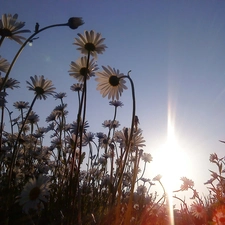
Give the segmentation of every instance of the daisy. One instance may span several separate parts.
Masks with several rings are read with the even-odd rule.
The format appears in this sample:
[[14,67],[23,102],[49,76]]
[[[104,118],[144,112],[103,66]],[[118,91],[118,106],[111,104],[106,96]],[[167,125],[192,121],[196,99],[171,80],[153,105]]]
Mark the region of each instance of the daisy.
[[110,100],[109,105],[115,106],[116,108],[120,106],[121,108],[123,105],[124,104],[120,101],[114,100],[112,101],[111,102]]
[[162,175],[158,174],[157,176],[153,178],[153,181],[160,181],[162,177]]
[[31,123],[32,124],[37,124],[35,123],[39,122],[39,117],[35,112],[31,111],[27,118],[27,122]]
[[67,97],[65,92],[59,92],[61,93],[56,93],[54,96],[55,99],[64,99],[62,98]]
[[80,82],[83,82],[85,76],[88,79],[90,79],[90,77],[94,76],[94,72],[98,69],[96,64],[95,63],[93,58],[89,63],[88,68],[87,67],[87,56],[79,58],[76,62],[73,62],[72,60],[70,67],[72,68],[69,71],[69,75],[72,76]]
[[30,77],[32,83],[26,81],[28,85],[29,86],[27,86],[29,90],[34,91],[37,96],[38,99],[42,99],[43,97],[44,101],[47,97],[47,95],[52,95],[56,92],[54,92],[55,88],[52,83],[52,81],[45,79],[43,75],[38,77],[36,74],[34,77]]
[[145,163],[149,162],[150,163],[153,159],[154,158],[150,155],[152,154],[143,153],[142,155],[142,159]]
[[225,223],[225,205],[221,205],[215,210],[213,218],[213,225],[224,225]]
[[78,92],[83,90],[83,84],[77,83],[78,84],[74,84],[69,88],[73,91]]
[[[116,141],[119,143],[120,143],[120,147],[125,147],[128,143],[128,142],[130,135],[131,130],[129,127],[129,129],[124,127],[122,131],[116,131],[114,136]],[[142,130],[140,129],[138,129],[137,132],[133,133],[133,136],[131,142],[131,150],[136,150],[137,148],[141,148],[145,146],[144,142],[145,142],[142,135]]]
[[14,103],[13,106],[17,109],[21,110],[22,109],[28,109],[29,107],[29,102],[22,101],[18,101]]
[[7,79],[5,83],[4,81],[5,77],[1,77],[0,75],[0,86],[4,85],[4,88],[11,88],[9,89],[19,88],[18,84],[21,83],[15,79],[11,78]]
[[23,208],[24,212],[28,213],[30,209],[39,210],[44,208],[43,202],[47,202],[48,201],[47,197],[49,196],[49,187],[50,185],[49,178],[45,176],[39,175],[38,179],[34,178],[32,180],[32,177],[26,185],[25,185],[23,190],[20,195],[19,204],[24,207]]
[[116,97],[117,100],[119,100],[119,96],[121,96],[123,89],[127,89],[127,87],[125,85],[126,81],[122,78],[124,75],[124,74],[119,72],[119,70],[116,70],[114,67],[113,70],[110,66],[106,67],[102,66],[102,67],[104,71],[102,72],[98,72],[96,73],[97,77],[95,80],[98,82],[97,90],[99,90],[103,97],[106,97],[108,94],[108,99],[111,99],[111,97],[113,101]]
[[78,34],[79,38],[75,38],[75,43],[73,44],[78,46],[77,50],[80,50],[82,54],[86,54],[90,53],[92,56],[96,58],[97,57],[97,53],[100,54],[102,54],[104,50],[105,52],[106,45],[103,44],[103,42],[105,39],[106,38],[102,38],[100,33],[96,33],[95,31],[91,30],[90,32],[86,31],[85,30],[84,35]]
[[191,207],[190,210],[192,215],[197,218],[200,219],[204,218],[206,215],[206,213],[203,205],[199,203],[195,202],[192,204],[191,203]]
[[27,33],[31,31],[29,30],[19,30],[24,27],[25,23],[26,22],[17,22],[18,14],[15,14],[12,18],[12,15],[10,14],[4,14],[3,13],[2,18],[0,21],[0,36],[2,36],[1,40],[3,40],[5,37],[15,41],[22,45],[24,43],[20,40],[25,40],[27,39],[23,37],[16,34],[24,33]]
[[194,182],[191,180],[185,177],[181,177],[183,178],[179,179],[183,181],[183,185],[182,183],[181,188],[182,191],[187,190],[189,189],[187,188],[192,188],[194,186]]
[[5,72],[3,73],[7,73],[8,69],[10,65],[6,59],[2,58],[1,57],[0,55],[0,71]]

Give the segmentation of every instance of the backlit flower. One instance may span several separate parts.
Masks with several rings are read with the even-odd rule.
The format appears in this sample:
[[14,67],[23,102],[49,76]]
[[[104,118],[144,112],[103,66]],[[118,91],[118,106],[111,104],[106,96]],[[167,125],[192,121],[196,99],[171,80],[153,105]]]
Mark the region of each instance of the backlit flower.
[[206,215],[206,213],[203,205],[199,203],[195,202],[192,204],[191,203],[191,207],[190,210],[192,215],[197,218],[200,219],[204,218]]
[[118,107],[120,106],[121,108],[123,105],[124,104],[120,101],[115,100],[111,101],[108,103],[113,106]]
[[23,206],[23,209],[27,214],[31,208],[38,211],[44,208],[43,202],[47,202],[48,201],[47,197],[49,196],[49,187],[50,185],[49,178],[45,176],[39,175],[38,179],[34,178],[29,180],[29,182],[25,185],[23,190],[20,195],[19,204]]
[[93,57],[97,58],[97,54],[102,54],[104,50],[105,52],[106,45],[103,44],[103,42],[105,39],[106,38],[102,38],[100,33],[96,33],[95,31],[91,30],[90,32],[85,30],[84,35],[78,34],[79,38],[75,38],[75,43],[73,44],[78,46],[77,50],[80,50],[82,54],[88,54],[88,51]]
[[151,155],[152,154],[143,153],[141,159],[142,157],[142,159],[145,163],[149,162],[150,163],[153,159]]
[[158,174],[157,176],[153,178],[153,181],[160,181],[162,177],[162,175]]
[[28,109],[29,107],[29,102],[22,101],[18,101],[14,103],[13,106],[17,109],[21,110],[22,109]]
[[83,89],[83,84],[81,83],[75,83],[77,84],[73,84],[70,88],[70,90],[77,92],[84,90]]
[[181,177],[183,178],[179,179],[183,181],[183,184],[182,184],[180,189],[183,191],[185,190],[189,190],[188,189],[193,187],[194,186],[194,182],[191,180],[185,177]]
[[69,71],[69,75],[74,77],[75,78],[80,82],[82,82],[84,81],[84,77],[86,77],[86,79],[90,79],[90,77],[94,76],[94,72],[98,69],[96,63],[95,65],[94,59],[91,60],[88,65],[88,69],[87,66],[87,56],[79,58],[76,62],[73,62],[72,60],[70,67],[71,65],[71,69]]
[[[116,131],[114,135],[115,141],[119,143],[120,143],[120,147],[124,147],[123,148],[128,145],[128,143],[130,136],[131,129],[129,127],[129,129],[124,127],[122,131]],[[142,130],[140,129],[138,129],[137,132],[133,133],[133,135],[131,141],[131,146],[130,144],[131,150],[136,150],[137,148],[141,148],[145,146],[144,142],[145,142],[142,135]]]
[[10,65],[7,60],[3,58],[0,56],[0,71],[1,71],[5,73],[7,73],[8,69]]
[[220,205],[215,211],[213,217],[213,225],[224,225],[225,223],[225,205]]
[[43,97],[44,101],[47,97],[47,95],[52,95],[56,92],[54,92],[55,88],[52,83],[52,81],[45,79],[43,75],[38,77],[36,74],[34,77],[30,77],[32,83],[26,81],[28,85],[29,86],[27,86],[29,90],[34,91],[37,96],[38,99],[42,99]]
[[26,22],[17,22],[18,14],[15,14],[12,18],[12,15],[10,14],[4,14],[3,13],[2,18],[0,21],[0,37],[1,35],[4,39],[5,37],[14,40],[20,44],[22,45],[24,43],[20,40],[25,40],[27,39],[23,37],[16,34],[24,33],[27,33],[31,31],[29,30],[19,30],[24,27],[25,23]]
[[119,70],[116,70],[114,67],[113,70],[110,66],[106,67],[102,66],[102,67],[104,71],[96,73],[97,77],[95,80],[98,82],[97,89],[98,90],[99,90],[103,97],[106,97],[108,94],[108,99],[110,99],[114,100],[116,98],[118,101],[124,89],[128,89],[127,88],[125,85],[126,81],[122,78],[124,75],[124,74],[119,72]]
[[[9,78],[9,80],[8,78],[4,84],[4,87],[2,87],[6,89],[11,88],[9,89],[19,88],[19,85],[17,84],[21,83],[15,79],[11,78]],[[0,86],[2,86],[4,81],[5,77],[1,77],[0,75]]]

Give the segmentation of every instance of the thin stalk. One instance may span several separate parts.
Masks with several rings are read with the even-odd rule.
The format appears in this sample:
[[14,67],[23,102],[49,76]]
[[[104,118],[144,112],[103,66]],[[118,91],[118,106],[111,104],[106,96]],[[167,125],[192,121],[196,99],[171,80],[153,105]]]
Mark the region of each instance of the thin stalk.
[[28,111],[24,121],[19,131],[16,141],[14,145],[14,150],[12,155],[12,159],[9,172],[9,182],[8,184],[10,188],[11,184],[11,181],[13,168],[16,161],[17,156],[18,152],[18,147],[17,145],[19,141],[19,139],[23,131],[23,129],[27,120],[28,117],[38,96],[39,95],[35,95],[35,96]]

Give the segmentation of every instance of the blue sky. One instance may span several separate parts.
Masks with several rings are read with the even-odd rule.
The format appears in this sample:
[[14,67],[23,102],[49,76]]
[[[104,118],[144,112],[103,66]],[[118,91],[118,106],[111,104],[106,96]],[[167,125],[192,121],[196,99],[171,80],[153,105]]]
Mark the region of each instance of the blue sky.
[[[3,0],[1,4],[0,13],[19,14],[19,21],[26,21],[26,29],[33,31],[37,21],[41,28],[48,25],[67,22],[68,18],[75,16],[84,18],[85,24],[76,30],[71,30],[66,27],[56,28],[41,33],[38,40],[35,40],[32,47],[27,47],[22,53],[11,73],[11,77],[18,79],[21,83],[21,88],[9,93],[8,102],[12,102],[20,100],[30,101],[34,94],[27,91],[25,82],[30,76],[43,74],[49,79],[53,80],[58,92],[67,92],[71,121],[75,120],[76,102],[74,95],[69,89],[72,84],[77,82],[68,73],[70,62],[75,60],[80,56],[73,43],[77,33],[92,29],[102,34],[108,47],[103,55],[98,55],[98,65],[109,65],[118,69],[125,74],[132,69],[131,76],[135,84],[137,107],[137,112],[146,142],[145,151],[152,154],[153,162],[149,165],[148,178],[152,178],[166,168],[163,164],[177,165],[176,175],[178,182],[175,186],[179,188],[181,176],[186,176],[195,181],[198,192],[205,191],[203,183],[211,177],[208,169],[215,169],[209,162],[209,154],[216,152],[219,157],[223,157],[225,146],[217,140],[225,140],[225,66],[224,62],[225,54],[225,1],[207,0],[191,1],[183,0],[139,0],[106,0],[16,0]],[[108,104],[108,99],[102,99],[100,95],[96,90],[96,83],[93,78],[89,83],[89,93],[87,118],[91,126],[91,131],[96,132],[100,130],[103,121],[112,117],[112,109]],[[177,154],[171,156],[169,148],[165,155],[161,147],[166,143],[167,132],[168,106],[171,111],[178,147]],[[125,91],[120,100],[124,103],[124,107],[120,109],[118,118],[122,126],[129,126],[131,115],[131,91],[128,83],[129,90]],[[20,46],[11,40],[5,40],[0,51],[0,55],[10,61]],[[34,109],[44,117],[48,116],[57,103],[54,99],[49,99],[44,102],[39,100]]]

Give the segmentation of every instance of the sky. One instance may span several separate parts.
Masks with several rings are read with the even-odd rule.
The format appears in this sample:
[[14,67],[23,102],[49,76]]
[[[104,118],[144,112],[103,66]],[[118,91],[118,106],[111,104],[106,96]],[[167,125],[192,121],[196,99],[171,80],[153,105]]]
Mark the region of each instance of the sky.
[[[76,101],[74,94],[70,90],[70,86],[77,81],[69,75],[70,63],[78,59],[81,55],[72,44],[78,32],[83,34],[84,30],[100,32],[105,39],[105,43],[108,47],[104,53],[98,56],[97,62],[100,69],[102,65],[114,67],[125,74],[131,69],[130,75],[134,82],[137,106],[136,110],[146,143],[145,152],[153,155],[153,161],[148,166],[147,174],[150,179],[162,172],[165,176],[164,181],[173,184],[173,189],[179,189],[182,182],[178,179],[184,176],[194,181],[196,189],[201,193],[208,193],[204,183],[211,178],[209,169],[216,170],[216,167],[209,162],[210,154],[216,152],[220,158],[224,157],[225,145],[218,140],[225,140],[225,63],[225,1],[219,0],[159,0],[38,0],[2,0],[0,11],[1,15],[5,13],[19,14],[18,20],[26,22],[25,29],[30,29],[33,33],[36,22],[40,23],[40,28],[57,23],[66,23],[70,17],[82,17],[85,23],[76,30],[72,30],[67,27],[60,27],[47,30],[38,35],[39,39],[35,40],[32,47],[28,46],[23,51],[12,70],[10,76],[21,82],[21,88],[15,91],[10,92],[7,101],[10,103],[21,100],[26,101],[32,101],[33,93],[28,91],[25,82],[33,75],[43,75],[54,82],[58,92],[66,92],[69,112],[69,118],[71,122],[76,119]],[[92,132],[97,132],[102,129],[101,125],[104,120],[112,119],[113,111],[107,98],[103,99],[96,89],[96,83],[93,78],[89,83],[87,116]],[[122,127],[130,125],[132,110],[131,88],[127,81],[128,90],[125,91],[120,99],[124,105],[119,111],[118,119]],[[34,109],[41,117],[46,118],[58,103],[52,97],[44,101],[38,101]],[[0,50],[0,55],[10,62],[20,47],[15,41],[5,40]],[[173,147],[168,146],[168,120],[175,140]]]

